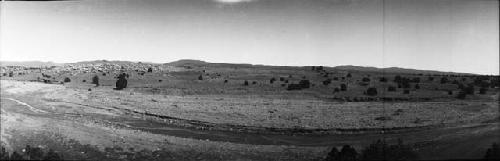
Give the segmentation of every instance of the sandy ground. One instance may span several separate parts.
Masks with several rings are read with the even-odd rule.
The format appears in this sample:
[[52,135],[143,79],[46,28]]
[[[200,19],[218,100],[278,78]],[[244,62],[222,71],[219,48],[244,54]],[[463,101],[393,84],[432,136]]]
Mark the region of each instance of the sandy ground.
[[[422,147],[421,153],[429,156],[433,159],[441,157],[448,158],[458,151],[469,148],[469,153],[463,153],[462,158],[481,157],[485,147],[499,138],[492,134],[499,131],[497,123],[480,123],[498,117],[498,102],[431,102],[418,104],[400,103],[387,104],[367,103],[339,103],[314,100],[284,100],[258,96],[244,96],[236,97],[222,96],[173,96],[145,95],[129,91],[113,91],[107,87],[94,88],[90,91],[57,85],[2,80],[1,141],[10,149],[17,149],[25,144],[18,138],[42,135],[53,139],[54,135],[62,136],[63,140],[74,139],[84,144],[95,145],[102,150],[106,147],[120,146],[126,149],[167,149],[174,152],[193,151],[218,155],[224,160],[312,160],[325,156],[329,147],[350,144],[358,148],[384,136],[379,134],[367,135],[338,135],[319,138],[303,136],[312,143],[308,146],[278,145],[255,145],[183,137],[178,134],[174,136],[134,129],[117,120],[132,119],[147,121],[144,117],[130,114],[130,111],[143,111],[173,117],[203,121],[221,124],[233,124],[255,126],[282,127],[323,128],[345,127],[349,128],[390,126],[399,127],[406,127],[438,124],[461,125],[457,128],[444,128],[439,130],[387,135],[391,138],[403,138]],[[373,119],[381,116],[391,116],[391,121],[377,124]],[[432,154],[427,147],[436,147],[433,151],[454,148],[446,154]],[[301,140],[288,136],[271,138],[275,140]],[[467,147],[457,145],[460,140],[467,143]],[[393,114],[396,109],[402,109],[401,114]]]

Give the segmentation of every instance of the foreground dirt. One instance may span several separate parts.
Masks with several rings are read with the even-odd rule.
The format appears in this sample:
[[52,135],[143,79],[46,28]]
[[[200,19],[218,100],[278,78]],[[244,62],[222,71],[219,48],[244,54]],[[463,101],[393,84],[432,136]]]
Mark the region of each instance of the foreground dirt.
[[[374,103],[347,103],[343,104],[313,100],[283,100],[276,98],[257,96],[248,96],[232,97],[220,95],[211,97],[207,96],[183,96],[145,95],[131,91],[114,91],[105,87],[94,88],[90,91],[58,85],[1,80],[2,92],[1,108],[2,118],[1,127],[2,143],[11,150],[16,150],[29,143],[44,146],[49,142],[53,142],[52,146],[61,145],[69,140],[75,140],[82,144],[92,145],[103,152],[105,147],[120,147],[130,151],[166,149],[174,153],[195,153],[198,157],[216,160],[311,160],[323,158],[332,146],[340,146],[350,144],[359,149],[377,139],[385,138],[391,141],[401,138],[417,147],[424,159],[463,158],[480,158],[491,143],[500,139],[495,135],[499,132],[498,123],[497,102],[431,102],[418,104],[396,103],[385,105]],[[225,127],[259,127],[274,128],[278,127],[310,129],[319,128],[360,128],[437,126],[387,134],[376,133],[321,135],[308,135],[248,134],[225,129],[221,131],[211,131],[207,124]],[[388,116],[392,119],[384,122],[374,122],[374,117]],[[195,156],[186,160],[197,160]],[[402,113],[394,114],[399,108]]]

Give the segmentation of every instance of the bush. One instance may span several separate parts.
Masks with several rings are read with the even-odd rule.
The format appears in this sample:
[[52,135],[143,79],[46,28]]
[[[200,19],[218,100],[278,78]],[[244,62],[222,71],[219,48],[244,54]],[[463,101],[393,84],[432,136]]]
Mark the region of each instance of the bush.
[[252,84],[257,84],[257,82],[255,81],[253,81]]
[[444,84],[448,82],[448,79],[446,77],[442,77],[440,81],[441,84]]
[[249,84],[247,80],[244,81],[244,86],[248,86]]
[[474,94],[474,90],[475,90],[473,85],[469,84],[464,90],[465,94],[473,95]]
[[387,82],[388,81],[387,78],[383,77],[382,77],[378,80],[381,82]]
[[150,66],[147,71],[148,73],[152,73],[153,70]]
[[328,80],[325,80],[321,83],[324,83],[322,84],[326,86],[330,84],[331,83],[331,79],[326,79]]
[[273,84],[276,80],[274,77],[270,79],[270,84]]
[[370,79],[366,77],[365,77],[361,80],[364,82],[370,82]]
[[287,88],[287,90],[301,90],[302,88],[303,87],[299,84],[289,84]]
[[128,83],[126,78],[127,74],[123,73],[119,75],[118,78],[118,79],[115,84],[116,84],[116,88],[114,89],[118,90],[122,90],[122,89],[127,87],[127,83]]
[[352,77],[351,73],[349,73],[345,76],[348,78]]
[[406,89],[403,91],[403,94],[410,94],[410,90]]
[[199,75],[198,80],[203,80],[203,79],[202,75]]
[[500,158],[500,147],[497,143],[493,143],[491,147],[492,148],[488,148],[484,157],[484,159],[489,160],[499,160]]
[[387,144],[385,141],[379,140],[362,149],[361,161],[362,160],[398,160],[402,161],[407,160],[417,160],[418,156],[416,152],[408,145],[404,145],[402,141],[398,139],[398,144],[392,145]]
[[486,94],[486,93],[488,89],[484,87],[481,87],[479,90],[479,94]]
[[463,90],[459,91],[459,92],[456,97],[458,99],[462,99],[462,100],[466,98],[466,92]]
[[228,83],[228,80],[224,80],[224,83]]
[[388,89],[388,91],[392,91],[390,92],[396,91],[396,87],[393,86],[389,86]]
[[311,84],[309,80],[301,80],[299,83],[299,85],[303,88],[310,88],[310,84]]
[[340,86],[340,90],[343,91],[347,91],[347,85],[345,84],[341,84]]
[[99,86],[99,78],[96,74],[92,79],[92,83],[90,84],[96,84],[94,85]]
[[377,89],[373,87],[371,87],[367,89],[366,94],[367,95],[372,96],[376,96],[377,94]]
[[420,89],[420,88],[419,84],[415,84],[414,88],[416,89]]
[[67,77],[65,77],[64,80],[65,83],[70,82],[71,82],[71,79]]

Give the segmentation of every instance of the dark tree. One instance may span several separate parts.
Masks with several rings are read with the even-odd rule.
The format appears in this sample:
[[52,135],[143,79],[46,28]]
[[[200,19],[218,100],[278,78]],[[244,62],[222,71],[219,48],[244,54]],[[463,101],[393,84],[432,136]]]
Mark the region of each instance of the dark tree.
[[275,79],[274,77],[270,79],[270,84],[272,84],[276,81],[276,77]]
[[299,85],[303,88],[310,88],[310,84],[311,84],[309,80],[301,80],[299,83]]
[[115,84],[116,84],[116,88],[115,89],[119,90],[123,90],[122,89],[127,87],[127,83],[128,83],[126,78],[127,74],[123,73],[119,75],[118,78],[118,79]]
[[22,155],[21,155],[15,151],[14,151],[10,157],[11,160],[23,160],[23,159]]
[[367,95],[372,96],[376,96],[377,94],[377,89],[373,87],[371,87],[367,89],[366,94]]
[[244,81],[244,86],[248,86],[249,84],[247,80]]
[[65,77],[64,80],[65,83],[70,82],[71,82],[71,79],[67,77]]
[[203,79],[202,75],[199,75],[198,80],[203,80]]
[[383,77],[382,77],[378,80],[381,82],[387,82],[388,81],[387,78]]
[[409,89],[405,89],[403,92],[403,94],[410,94],[410,90]]
[[500,160],[500,147],[497,143],[493,143],[491,147],[492,148],[488,148],[484,157],[484,159],[493,161],[494,160]]
[[441,77],[440,83],[443,84],[448,83],[448,78],[446,77]]
[[417,160],[418,156],[414,150],[408,145],[404,145],[402,141],[399,138],[398,143],[399,144],[394,145],[390,145],[385,142],[386,141],[379,140],[371,144],[367,147],[362,150],[362,153],[361,160],[393,160],[398,161],[413,160]]
[[345,76],[348,78],[352,77],[351,73],[349,73]]
[[[14,73],[13,72],[9,72],[9,77],[13,77]],[[43,74],[43,73],[42,72],[42,74]]]
[[340,90],[343,91],[347,91],[347,85],[345,84],[341,84],[340,86]]
[[392,91],[390,92],[396,91],[396,88],[393,86],[389,86],[388,89],[388,91]]
[[453,91],[449,90],[451,91],[448,91],[448,95],[453,95]]
[[324,83],[322,84],[326,86],[330,84],[332,80],[330,79],[326,79],[328,80],[325,80],[321,83]]
[[420,89],[420,88],[419,84],[415,84],[414,88],[416,89]]
[[486,94],[486,93],[488,89],[489,88],[481,87],[479,90],[479,94]]
[[339,156],[340,158],[340,153],[336,147],[333,147],[331,151],[328,154],[325,160],[326,161],[338,161],[340,160]]
[[348,145],[344,145],[342,149],[339,154],[339,161],[356,161],[358,157],[357,158],[358,154],[357,151],[355,149]]
[[279,81],[285,81],[285,78],[283,77],[278,78],[281,80]]
[[158,82],[162,82],[161,78],[159,81],[158,79]]
[[147,71],[148,73],[152,73],[153,71],[153,70],[150,66]]
[[334,88],[334,92],[337,93],[335,92],[340,92],[340,89],[338,88]]
[[224,83],[228,83],[228,80],[224,80]]
[[465,93],[470,95],[474,95],[474,90],[475,92],[474,86],[471,84],[470,83],[467,87],[466,86],[464,90],[465,92]]
[[466,98],[466,92],[464,90],[460,90],[456,97],[458,99],[462,99],[462,100]]
[[428,77],[428,81],[433,81],[434,79],[434,77]]
[[96,84],[94,85],[99,86],[99,78],[96,74],[92,79],[92,84]]
[[366,77],[365,77],[361,80],[364,82],[370,82],[370,79]]
[[62,160],[62,159],[56,152],[51,149],[49,149],[49,152],[48,150],[47,155],[42,159],[45,161],[51,161]]
[[257,84],[257,82],[255,81],[253,81],[252,84]]

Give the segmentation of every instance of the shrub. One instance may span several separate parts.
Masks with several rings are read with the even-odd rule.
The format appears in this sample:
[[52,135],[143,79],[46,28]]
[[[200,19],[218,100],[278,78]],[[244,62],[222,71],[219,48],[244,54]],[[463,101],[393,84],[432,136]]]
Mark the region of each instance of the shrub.
[[462,100],[466,98],[466,92],[463,90],[459,91],[459,92],[456,97],[458,99],[462,99]]
[[387,78],[383,77],[382,77],[378,80],[381,82],[387,82],[388,81]]
[[148,73],[152,73],[153,70],[150,66],[147,71]]
[[248,86],[249,84],[247,80],[244,81],[244,86]]
[[328,80],[325,80],[321,83],[324,83],[322,84],[326,86],[330,84],[331,83],[331,79],[326,79]]
[[371,87],[367,89],[366,94],[367,95],[372,96],[376,96],[377,94],[377,89],[373,87]]
[[388,89],[388,91],[392,91],[390,92],[396,91],[396,87],[393,86],[389,86]]
[[228,83],[228,80],[224,80],[224,83]]
[[488,89],[484,87],[481,87],[479,90],[479,94],[486,94],[486,93]]
[[410,90],[409,89],[405,89],[403,92],[403,94],[409,94],[410,92]]
[[467,94],[473,95],[474,94],[474,90],[475,90],[473,85],[469,84],[464,90],[466,95]]
[[448,91],[448,95],[453,95],[453,91],[449,90],[451,91]]
[[96,74],[92,79],[92,84],[96,84],[94,85],[99,86],[99,78]]
[[347,91],[347,85],[345,84],[341,84],[340,86],[340,90],[343,91]]
[[338,88],[334,88],[334,92],[340,92],[340,89]]
[[303,88],[310,88],[310,84],[311,84],[309,80],[301,80],[299,83],[299,85]]
[[253,81],[252,84],[257,84],[257,82],[255,81]]
[[158,79],[158,82],[162,82],[161,78],[159,81]]
[[82,80],[82,82],[86,82],[86,80]]
[[415,84],[414,88],[416,89],[420,89],[420,88],[419,84]]
[[345,76],[348,78],[352,77],[351,73],[349,73]]
[[270,79],[270,84],[273,84],[276,80],[274,77]]
[[404,145],[402,141],[399,138],[398,143],[399,144],[391,145],[387,144],[385,141],[379,140],[371,144],[367,147],[365,147],[362,151],[361,160],[417,160],[418,156],[416,152],[408,145]]
[[433,81],[434,79],[434,77],[428,77],[428,81]]
[[303,87],[299,84],[289,84],[287,88],[287,90],[301,90],[302,88]]
[[499,160],[500,158],[500,147],[497,143],[493,143],[491,147],[492,148],[488,148],[484,157],[484,159],[489,160]]
[[440,83],[443,84],[447,83],[448,81],[449,80],[445,77],[441,77]]
[[285,81],[285,78],[283,77],[278,78],[281,80],[279,81]]
[[370,82],[370,79],[366,77],[365,77],[361,80],[364,82]]
[[116,86],[116,88],[114,89],[120,90],[127,87],[127,83],[128,83],[126,78],[124,78],[128,75],[127,74],[123,73],[119,75],[118,78],[118,79],[115,84]]
[[203,80],[203,79],[202,75],[199,75],[198,80]]
[[70,82],[71,82],[71,79],[67,77],[65,77],[64,80],[65,83]]

